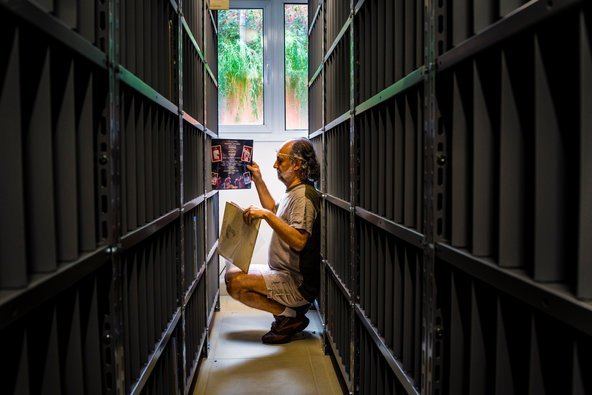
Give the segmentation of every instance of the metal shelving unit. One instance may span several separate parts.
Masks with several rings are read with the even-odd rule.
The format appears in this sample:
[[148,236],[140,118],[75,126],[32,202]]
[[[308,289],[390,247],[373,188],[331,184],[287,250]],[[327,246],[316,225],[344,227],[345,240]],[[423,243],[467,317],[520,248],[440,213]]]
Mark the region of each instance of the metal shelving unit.
[[[404,1],[358,0],[342,11],[343,2],[327,1],[311,4],[309,33],[310,59],[309,101],[324,110],[311,114],[309,135],[323,162],[322,182],[317,186],[323,194],[323,257],[321,309],[326,329],[327,351],[334,354],[339,373],[350,393],[526,393],[585,393],[592,383],[581,371],[590,360],[592,304],[589,238],[590,234],[590,152],[581,146],[590,142],[590,84],[592,72],[592,10],[585,1]],[[350,316],[350,324],[339,321]]]
[[0,78],[0,116],[4,122],[2,180],[7,204],[2,207],[0,267],[0,327],[4,360],[12,365],[0,374],[6,393],[38,392],[41,388],[56,393],[189,393],[202,355],[207,354],[209,325],[218,301],[219,261],[215,252],[218,235],[218,194],[211,190],[208,173],[210,140],[217,136],[216,17],[203,1],[135,0],[81,2],[22,0],[0,3],[4,64]]

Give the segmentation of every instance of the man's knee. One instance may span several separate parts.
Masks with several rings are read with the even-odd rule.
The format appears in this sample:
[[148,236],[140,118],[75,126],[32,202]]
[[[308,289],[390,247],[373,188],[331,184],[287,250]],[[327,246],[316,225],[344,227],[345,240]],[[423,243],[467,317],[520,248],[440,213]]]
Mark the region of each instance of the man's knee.
[[234,299],[238,299],[243,289],[243,283],[241,280],[241,273],[227,273],[225,276],[225,280],[228,294]]

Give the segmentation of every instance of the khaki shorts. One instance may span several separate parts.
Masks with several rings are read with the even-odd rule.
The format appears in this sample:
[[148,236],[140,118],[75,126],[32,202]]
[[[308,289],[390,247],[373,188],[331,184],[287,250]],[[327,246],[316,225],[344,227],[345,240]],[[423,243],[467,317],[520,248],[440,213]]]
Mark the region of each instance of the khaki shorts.
[[309,303],[300,293],[296,284],[292,277],[287,273],[271,269],[261,271],[261,275],[263,276],[267,289],[267,297],[287,307],[299,307]]

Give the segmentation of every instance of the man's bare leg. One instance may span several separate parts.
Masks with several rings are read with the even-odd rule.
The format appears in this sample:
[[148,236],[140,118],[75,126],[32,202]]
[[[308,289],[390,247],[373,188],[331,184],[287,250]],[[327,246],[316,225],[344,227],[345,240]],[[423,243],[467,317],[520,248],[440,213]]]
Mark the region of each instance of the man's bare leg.
[[269,312],[275,315],[281,314],[284,310],[285,306],[267,297],[267,289],[263,275],[256,273],[243,273],[239,268],[228,268],[225,277],[228,292],[233,298],[250,307]]
[[247,306],[272,313],[274,315],[279,315],[284,311],[285,307],[277,302],[268,298],[265,296],[255,292],[242,291],[239,296],[238,300]]
[[[277,316],[283,313],[287,307],[271,299],[267,298],[267,288],[263,276],[258,273],[252,273],[246,274],[236,268],[229,268],[225,276],[228,292],[233,298],[251,307],[269,312]],[[295,316],[297,317],[282,317],[284,320],[276,320],[272,325],[270,331],[263,335],[261,339],[264,344],[281,344],[286,343],[292,340],[292,336],[305,329],[309,322],[308,318]]]

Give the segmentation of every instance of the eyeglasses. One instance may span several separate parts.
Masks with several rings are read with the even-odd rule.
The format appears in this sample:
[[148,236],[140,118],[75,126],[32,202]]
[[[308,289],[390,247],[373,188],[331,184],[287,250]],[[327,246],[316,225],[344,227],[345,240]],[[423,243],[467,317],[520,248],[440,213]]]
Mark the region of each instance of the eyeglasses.
[[288,154],[281,153],[276,151],[276,159],[278,163],[281,163],[283,160],[279,157],[287,157],[298,160],[305,161],[302,157],[297,156]]

